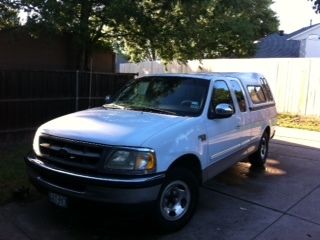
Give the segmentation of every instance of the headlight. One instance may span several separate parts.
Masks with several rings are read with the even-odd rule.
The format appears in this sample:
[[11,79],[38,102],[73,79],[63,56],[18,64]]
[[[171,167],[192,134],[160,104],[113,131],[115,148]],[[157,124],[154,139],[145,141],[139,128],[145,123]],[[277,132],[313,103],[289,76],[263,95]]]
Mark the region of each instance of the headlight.
[[137,171],[141,173],[149,173],[154,171],[156,167],[156,158],[154,152],[150,150],[143,151],[135,150],[117,150],[112,153],[111,156],[106,159],[104,165],[105,170],[130,170],[135,172]]
[[39,143],[40,132],[38,131],[37,131],[34,137],[33,142],[33,149],[36,155],[39,156],[41,155]]

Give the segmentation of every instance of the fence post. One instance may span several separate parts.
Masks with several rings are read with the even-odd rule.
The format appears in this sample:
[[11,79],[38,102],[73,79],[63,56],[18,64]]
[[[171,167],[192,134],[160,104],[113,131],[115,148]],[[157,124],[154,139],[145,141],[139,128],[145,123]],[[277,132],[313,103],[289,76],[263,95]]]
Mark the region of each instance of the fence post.
[[91,102],[92,88],[92,72],[93,60],[91,57],[90,62],[90,70],[89,85],[89,97],[88,108],[92,107],[91,106]]
[[311,75],[312,67],[311,69],[312,64],[312,60],[310,58],[308,61],[309,64],[308,69],[308,73],[307,88],[306,98],[305,105],[304,115],[307,116],[308,110],[309,101],[310,93],[310,87]]
[[76,92],[75,101],[75,111],[78,111],[79,109],[79,70],[77,70],[76,73],[76,84],[75,88]]

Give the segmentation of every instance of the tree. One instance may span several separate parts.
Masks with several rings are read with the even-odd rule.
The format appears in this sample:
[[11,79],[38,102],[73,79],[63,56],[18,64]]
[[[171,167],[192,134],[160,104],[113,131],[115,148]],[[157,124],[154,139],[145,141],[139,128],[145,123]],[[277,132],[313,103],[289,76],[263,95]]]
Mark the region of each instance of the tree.
[[[182,1],[178,2],[169,11],[163,10],[156,11],[157,14],[151,13],[144,15],[141,22],[135,22],[134,24],[123,27],[129,32],[137,28],[140,34],[133,35],[129,35],[121,40],[122,46],[135,61],[147,59],[151,60],[160,59],[167,61],[177,60],[182,61],[190,59],[215,58],[222,57],[249,57],[254,54],[256,47],[253,42],[271,33],[277,31],[279,23],[274,13],[270,8],[273,0],[231,0],[227,1],[219,0],[211,0],[209,1]],[[164,9],[159,5],[159,9]]]
[[[203,53],[205,58],[225,57],[251,57],[255,52],[256,48],[254,44],[254,41],[264,37],[269,34],[277,31],[279,24],[274,12],[270,8],[273,0],[230,0],[228,1],[218,0],[216,1],[212,1],[210,10],[208,13],[207,22],[205,25],[206,30],[200,39],[200,49],[204,49]],[[207,39],[203,41],[206,37]]]
[[194,58],[195,50],[192,46],[199,30],[198,28],[197,19],[204,15],[208,1],[164,1],[151,0],[142,2],[138,5],[139,11],[137,16],[130,21],[123,22],[120,26],[121,31],[124,32],[126,37],[119,38],[117,42],[124,51],[130,56],[133,61],[150,60],[155,60],[160,59],[166,61],[170,61],[175,60],[184,61],[188,59]]
[[129,55],[132,61],[151,60],[161,59],[166,62],[177,60],[182,62],[191,59],[226,57],[244,57],[253,55],[255,47],[253,42],[269,33],[277,30],[278,21],[270,7],[272,0],[145,0],[138,1],[132,0],[32,0],[5,0],[9,6],[29,12],[27,24],[30,28],[35,30],[44,29],[48,32],[70,34],[73,38],[74,48],[79,60],[79,68],[84,69],[88,67],[88,61],[92,52],[95,47],[111,47],[119,49]]
[[106,0],[46,0],[6,0],[6,4],[14,8],[28,12],[28,17],[26,27],[31,30],[37,32],[44,32],[55,34],[67,34],[72,36],[73,50],[78,60],[78,68],[83,70],[88,68],[89,59],[95,47],[109,47],[109,40],[120,35],[115,30],[119,20],[123,20],[122,11],[125,15],[129,8],[133,10],[136,1],[130,0],[123,0],[119,1],[113,0],[106,1]]
[[19,19],[17,15],[17,11],[14,10],[4,3],[2,2],[0,2],[0,30],[1,30],[14,27],[19,25]]
[[314,9],[316,13],[320,13],[320,0],[309,0],[312,1],[314,4],[313,9]]

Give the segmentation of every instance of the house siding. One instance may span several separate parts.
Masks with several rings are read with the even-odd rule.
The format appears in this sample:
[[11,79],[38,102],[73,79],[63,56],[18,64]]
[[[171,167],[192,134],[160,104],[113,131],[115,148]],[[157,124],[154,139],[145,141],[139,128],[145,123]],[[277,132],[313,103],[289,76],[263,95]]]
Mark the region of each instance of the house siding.
[[305,53],[304,57],[320,57],[320,39],[307,39],[305,40],[306,44],[305,49]]

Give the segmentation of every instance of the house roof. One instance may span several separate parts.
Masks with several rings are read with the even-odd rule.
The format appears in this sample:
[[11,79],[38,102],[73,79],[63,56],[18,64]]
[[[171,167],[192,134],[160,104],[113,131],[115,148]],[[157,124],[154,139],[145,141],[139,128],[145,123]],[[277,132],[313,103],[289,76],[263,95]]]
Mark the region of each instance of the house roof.
[[258,49],[255,56],[257,58],[292,58],[299,57],[300,46],[300,42],[296,40],[288,40],[287,34],[282,36],[277,33],[275,33],[268,36],[261,41],[258,45]]
[[255,57],[258,58],[295,58],[299,57],[300,47],[300,41],[296,40],[291,40],[291,38],[313,28],[320,24],[316,24],[306,27],[302,28],[296,31],[289,34],[284,34],[282,35],[278,33],[274,33],[268,36],[261,40],[257,47],[257,51]]
[[289,39],[293,37],[301,34],[309,30],[312,30],[310,29],[317,27],[315,26],[320,26],[320,24],[313,24],[315,25],[311,25],[300,29],[289,34],[287,34],[287,38]]

